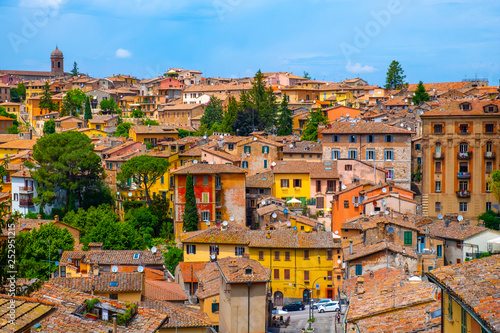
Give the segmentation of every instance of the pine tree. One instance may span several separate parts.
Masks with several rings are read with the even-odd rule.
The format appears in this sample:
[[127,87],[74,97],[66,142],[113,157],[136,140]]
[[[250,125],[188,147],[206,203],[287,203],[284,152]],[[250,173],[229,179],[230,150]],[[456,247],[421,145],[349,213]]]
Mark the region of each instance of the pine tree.
[[309,121],[304,130],[302,136],[302,141],[318,141],[318,126],[321,124],[325,125],[328,124],[328,119],[324,116],[321,108],[319,108],[315,111],[311,110],[310,115],[308,118]]
[[59,107],[57,103],[53,102],[51,97],[52,95],[48,81],[46,81],[44,87],[42,94],[42,96],[39,103],[39,106],[42,111],[45,110],[48,112],[56,111],[60,108]]
[[183,227],[186,232],[194,231],[198,230],[198,220],[199,220],[197,207],[196,202],[194,189],[193,180],[192,176],[188,173],[186,179],[185,202],[185,208],[183,216]]
[[290,135],[293,133],[293,125],[292,112],[288,107],[287,95],[285,93],[282,99],[282,101],[280,107],[280,118],[278,124],[278,130],[277,135],[281,136]]
[[78,75],[78,69],[76,61],[75,60],[73,67],[73,69],[71,71],[72,76],[74,77]]
[[237,114],[238,110],[240,106],[238,102],[234,96],[230,96],[228,106],[222,122],[222,132],[235,134],[232,127],[235,121]]
[[390,65],[387,72],[385,89],[395,89],[400,90],[407,84],[405,81],[406,76],[404,75],[404,71],[398,61],[393,60]]
[[428,93],[427,93],[422,81],[420,81],[415,92],[415,94],[412,99],[413,104],[415,105],[419,105],[422,103],[430,100],[430,97]]
[[211,128],[214,123],[219,124],[222,122],[224,114],[222,107],[221,100],[215,96],[211,96],[203,115],[200,121],[201,124],[205,124],[207,128]]
[[90,104],[90,100],[88,96],[87,97],[85,101],[85,107],[84,118],[86,122],[91,119],[92,119],[92,113]]

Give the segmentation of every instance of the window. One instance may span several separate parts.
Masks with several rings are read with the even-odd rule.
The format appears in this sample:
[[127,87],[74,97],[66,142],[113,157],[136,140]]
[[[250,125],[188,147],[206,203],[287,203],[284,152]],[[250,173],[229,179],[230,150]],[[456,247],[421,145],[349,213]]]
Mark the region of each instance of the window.
[[491,191],[491,184],[490,182],[486,182],[486,187],[485,189],[487,193],[490,193]]
[[404,234],[404,245],[412,245],[412,232],[410,231],[405,231]]
[[441,210],[441,202],[435,202],[435,212],[440,212]]
[[339,136],[337,135],[333,135],[332,138],[332,142],[339,142]]
[[367,135],[367,143],[374,143],[374,135]]
[[275,280],[279,280],[279,269],[274,269],[274,278]]
[[462,191],[467,191],[468,189],[468,181],[459,181],[459,190]]
[[110,299],[117,300],[118,298],[118,294],[110,294],[109,297]]
[[460,202],[459,205],[459,211],[462,212],[467,212],[468,210],[468,206],[467,202]]
[[210,254],[214,254],[219,255],[219,246],[217,245],[210,245],[209,249],[210,253]]
[[385,142],[388,143],[392,143],[393,141],[393,136],[391,135],[386,135],[385,138]]
[[243,247],[235,247],[235,255],[238,256],[243,256],[245,252],[245,248]]
[[417,165],[422,165],[422,158],[421,157],[417,157]]
[[344,202],[344,208],[349,208],[349,202],[350,201],[346,200]]
[[304,250],[304,260],[309,260],[309,250]]
[[393,150],[385,150],[384,153],[384,159],[387,161],[392,161],[393,159]]
[[290,252],[286,251],[285,254],[285,261],[290,261]]
[[346,164],[345,167],[345,171],[352,171],[352,165],[350,164]]
[[209,192],[203,192],[202,195],[202,203],[209,203]]
[[257,260],[262,261],[264,260],[264,251],[259,251],[259,259]]
[[466,333],[468,332],[467,327],[467,317],[466,312],[464,308],[461,308],[461,333]]
[[331,250],[327,250],[327,260],[333,260],[333,251]]
[[357,159],[357,150],[349,150],[348,154],[348,158],[353,159]]
[[323,197],[317,197],[316,200],[316,208],[319,209],[324,209],[324,202],[325,198]]
[[197,176],[193,176],[192,175],[193,185],[197,185]]
[[244,146],[244,153],[246,153],[250,154],[251,152],[251,147],[249,146]]
[[393,180],[394,178],[394,171],[393,169],[385,168],[387,169],[386,178],[386,179]]
[[210,211],[203,211],[202,214],[202,221],[210,221],[210,215],[211,217]]
[[459,172],[468,172],[468,162],[460,162],[459,165]]
[[196,254],[196,245],[187,245],[187,254]]
[[366,160],[375,160],[375,151],[373,150],[367,150],[366,153]]
[[442,245],[437,245],[437,257],[442,257]]
[[203,185],[208,185],[208,176],[203,176]]
[[289,180],[287,179],[281,179],[281,187],[284,188],[288,188],[289,186]]
[[357,136],[355,135],[350,135],[349,138],[349,142],[352,143],[356,143],[357,141]]
[[470,103],[466,102],[465,102],[461,104],[460,105],[460,109],[463,111],[470,111],[472,108]]
[[302,183],[301,180],[302,179],[294,179],[293,181],[294,187],[296,187],[300,188]]
[[486,202],[486,211],[493,209],[492,208],[492,203],[490,202]]
[[304,271],[304,282],[307,282],[305,283],[309,282],[309,271]]
[[284,269],[284,280],[290,280],[290,270],[288,269]]
[[248,168],[248,162],[247,161],[243,161],[242,164],[242,168]]
[[334,160],[338,160],[340,157],[340,151],[338,150],[332,150],[331,153],[331,159]]
[[280,259],[280,253],[279,251],[275,251],[275,255],[274,258],[275,256],[274,260],[276,261],[279,261]]
[[[222,212],[220,211],[216,211],[216,220],[220,221],[222,218]],[[251,202],[251,205],[253,207],[255,207],[255,200],[251,200],[253,201],[253,206]],[[219,204],[217,205],[220,205],[220,201]]]
[[362,275],[362,264],[356,264],[355,269],[355,274],[358,276]]
[[459,151],[462,153],[464,152],[468,152],[468,144],[466,143],[461,143],[459,147]]
[[415,144],[415,150],[420,151],[421,149],[421,144]]
[[448,294],[448,315],[451,320],[453,317],[453,301],[451,295],[452,294]]
[[437,134],[442,134],[443,132],[443,125],[441,124],[434,124],[434,133]]
[[438,161],[436,162],[435,163],[435,172],[441,173],[442,171],[442,163]]
[[218,313],[219,311],[219,303],[212,303],[212,313]]
[[469,128],[468,124],[460,124],[459,127],[459,133],[465,134],[463,133],[469,133]]
[[269,146],[262,146],[262,153],[264,154],[268,154],[269,152]]
[[321,180],[317,180],[316,183],[316,192],[321,192]]
[[60,276],[62,277],[66,277],[66,267],[64,266],[60,266],[61,270],[60,272],[61,272]]
[[494,124],[485,124],[485,133],[490,133],[488,134],[494,133]]
[[487,163],[486,161],[486,172],[492,172],[492,168],[493,166],[492,162],[488,161]]
[[437,193],[441,192],[441,181],[435,181],[435,192]]

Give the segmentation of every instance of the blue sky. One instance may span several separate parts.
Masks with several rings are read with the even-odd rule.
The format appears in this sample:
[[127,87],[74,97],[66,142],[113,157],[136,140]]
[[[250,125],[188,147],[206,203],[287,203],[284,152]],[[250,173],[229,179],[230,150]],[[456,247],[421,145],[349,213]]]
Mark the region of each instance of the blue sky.
[[49,56],[56,44],[65,53],[65,71],[70,71],[74,60],[78,63],[80,71],[95,77],[110,76],[114,74],[129,74],[142,78],[151,78],[171,67],[199,70],[206,76],[240,77],[253,75],[259,68],[263,71],[289,71],[301,76],[305,70],[318,80],[340,81],[346,78],[360,76],[370,83],[383,85],[387,68],[393,59],[400,62],[410,83],[456,81],[476,76],[489,79],[491,85],[497,85],[500,78],[500,2],[492,0],[242,0],[20,0],[0,0],[0,11],[5,32],[0,37],[0,69],[50,70]]

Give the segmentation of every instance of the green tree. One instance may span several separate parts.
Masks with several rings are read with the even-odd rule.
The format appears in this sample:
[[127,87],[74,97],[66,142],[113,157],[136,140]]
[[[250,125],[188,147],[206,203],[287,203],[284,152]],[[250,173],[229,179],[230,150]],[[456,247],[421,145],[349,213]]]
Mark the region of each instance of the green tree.
[[144,117],[144,113],[139,109],[134,109],[131,114],[133,118],[142,118]]
[[106,184],[103,180],[99,179],[100,180],[96,180],[92,187],[90,187],[84,191],[82,197],[81,208],[86,209],[104,204],[110,207],[114,207],[115,203],[111,190]]
[[311,78],[308,72],[304,71],[303,76],[305,78],[309,80],[311,80]]
[[39,106],[42,111],[46,111],[47,113],[60,110],[59,109],[59,105],[56,103],[52,101],[52,95],[48,81],[46,81],[43,90],[41,98],[39,104]]
[[155,120],[151,119],[143,119],[142,124],[145,126],[149,126],[147,125],[153,126],[157,126],[161,125]]
[[83,249],[88,250],[88,244],[92,242],[103,242],[103,249],[110,250],[143,250],[147,247],[141,234],[128,223],[121,222],[109,219],[103,219],[82,238]]
[[157,229],[159,224],[158,217],[153,214],[152,213],[149,207],[142,207],[138,209],[130,210],[127,212],[126,221],[138,231],[142,234],[147,245],[151,246],[152,239],[156,236],[155,233],[155,229]]
[[100,108],[103,113],[115,113],[118,109],[119,111],[118,105],[114,100],[113,98],[109,99],[103,100],[100,102]]
[[223,112],[222,105],[220,99],[215,96],[211,96],[209,102],[206,107],[203,115],[200,120],[200,124],[205,124],[207,128],[211,128],[214,123],[219,124],[223,121]]
[[73,89],[67,91],[64,97],[61,111],[60,115],[63,116],[71,115],[74,116],[78,116],[82,109],[82,106],[85,102],[87,98],[84,92],[79,89]]
[[282,99],[282,101],[280,107],[280,116],[278,124],[278,130],[277,135],[282,136],[291,135],[293,132],[293,123],[292,112],[288,107],[287,95],[285,93]]
[[489,182],[491,187],[491,191],[494,195],[498,203],[499,201],[500,203],[500,170],[494,170],[490,175],[490,176],[487,180],[487,182]]
[[393,60],[390,65],[387,72],[385,88],[388,89],[395,89],[400,90],[405,86],[408,84],[405,81],[406,76],[404,75],[404,71],[398,61]]
[[183,261],[183,250],[178,248],[178,247],[170,245],[167,245],[167,250],[164,254],[164,261],[165,267],[171,272],[169,273],[175,274],[175,269],[179,263]]
[[24,163],[32,170],[31,177],[39,183],[37,189],[38,195],[34,200],[36,203],[44,205],[53,202],[56,197],[56,191],[61,190],[66,190],[66,208],[69,208],[69,203],[70,193],[71,191],[79,203],[83,201],[83,192],[94,188],[104,177],[104,171],[101,165],[101,158],[93,151],[94,147],[89,137],[82,133],[74,131],[69,131],[64,133],[56,133],[40,138],[33,148],[33,157],[37,164],[36,169],[34,164],[28,161]]
[[78,75],[79,73],[78,74],[78,69],[76,61],[75,61],[73,65],[73,69],[71,71],[72,76],[74,77]]
[[252,102],[248,93],[242,92],[240,95],[240,99],[239,108],[237,111],[235,119],[232,126],[233,130],[233,133],[237,133],[237,135],[243,136],[247,136],[254,131],[256,127],[255,124],[258,123],[258,116],[254,115],[258,112]]
[[10,98],[12,102],[19,103],[21,102],[21,99],[18,92],[17,88],[11,88],[10,91]]
[[239,107],[240,107],[238,102],[234,96],[230,96],[228,106],[222,122],[222,127],[221,131],[225,133],[230,133],[235,134],[233,127],[238,111]]
[[178,132],[179,138],[184,138],[192,135],[194,133],[187,130],[182,129],[178,129]]
[[147,155],[141,155],[132,158],[121,166],[121,172],[119,173],[117,178],[123,183],[132,178],[139,188],[145,192],[147,203],[150,207],[152,200],[150,194],[150,190],[157,180],[165,174],[170,164],[167,160]]
[[20,98],[24,101],[26,98],[26,88],[24,84],[25,83],[20,82],[17,86],[17,92]]
[[45,121],[43,129],[43,133],[46,134],[50,134],[55,133],[55,121],[54,119],[50,119],[50,120]]
[[125,122],[118,125],[116,130],[113,135],[115,137],[124,137],[128,139],[129,137],[129,133],[130,127],[136,125],[132,123]]
[[194,189],[193,180],[192,176],[188,173],[186,178],[185,201],[185,205],[183,217],[183,229],[187,232],[194,231],[198,230],[198,222],[199,218]]
[[489,210],[483,213],[484,214],[479,215],[478,220],[483,220],[485,224],[485,227],[491,229],[496,230],[500,230],[500,215],[492,210]]
[[69,231],[65,228],[59,228],[52,223],[41,225],[38,229],[33,229],[29,232],[21,232],[16,237],[16,251],[18,254],[18,268],[17,270],[21,277],[28,278],[36,278],[46,280],[49,278],[49,271],[52,273],[56,271],[58,267],[53,262],[49,263],[49,252],[51,261],[57,261],[59,258],[59,249],[66,251],[72,251],[74,247],[75,241]]
[[119,222],[120,220],[119,216],[111,209],[109,205],[104,204],[97,207],[90,207],[87,209],[82,208],[77,211],[71,211],[66,214],[62,220],[65,223],[80,229],[80,239],[90,232],[90,231],[100,223],[105,220],[109,220],[115,222]]
[[415,105],[419,105],[430,100],[430,97],[428,93],[427,93],[422,81],[419,81],[417,88],[414,95],[412,99],[413,104]]
[[92,119],[92,113],[90,103],[90,99],[88,95],[85,100],[85,107],[84,118],[85,122],[88,122],[88,120]]
[[13,125],[7,128],[8,135],[9,134],[16,134],[20,133],[20,131],[18,127],[18,126]]
[[[248,93],[250,104],[256,111],[252,118],[254,125],[258,127],[258,129],[264,129],[267,123],[268,114],[269,110],[268,105],[268,93],[265,85],[263,79],[264,78],[262,73],[259,69],[254,78],[252,85],[252,87]],[[245,102],[241,101],[243,107]]]
[[328,119],[324,116],[321,108],[319,108],[315,111],[311,110],[308,118],[308,122],[303,132],[302,137],[302,141],[318,141],[318,127],[320,124],[324,125],[328,124]]

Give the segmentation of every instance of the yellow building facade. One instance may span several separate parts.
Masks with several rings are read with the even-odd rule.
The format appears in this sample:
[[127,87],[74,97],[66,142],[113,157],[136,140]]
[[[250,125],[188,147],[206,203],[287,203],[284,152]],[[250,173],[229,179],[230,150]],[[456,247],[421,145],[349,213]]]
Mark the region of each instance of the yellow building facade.
[[281,173],[281,171],[276,172],[279,166],[279,163],[274,172],[274,183],[272,192],[275,197],[284,199],[287,201],[293,198],[300,200],[304,205],[306,201],[311,196],[310,189],[310,179],[309,172],[299,173]]

